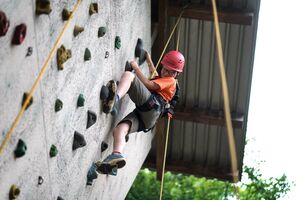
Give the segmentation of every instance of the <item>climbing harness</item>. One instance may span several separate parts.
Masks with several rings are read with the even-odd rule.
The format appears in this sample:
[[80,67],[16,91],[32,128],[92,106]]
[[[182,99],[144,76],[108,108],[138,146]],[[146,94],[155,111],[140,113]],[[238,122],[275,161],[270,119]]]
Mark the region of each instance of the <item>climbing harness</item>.
[[25,110],[25,109],[29,103],[31,98],[37,87],[42,78],[42,77],[46,70],[54,54],[54,52],[61,41],[64,34],[65,34],[66,30],[67,29],[74,14],[78,7],[81,2],[81,0],[77,0],[77,2],[74,7],[71,14],[58,38],[55,43],[48,56],[41,70],[32,87],[22,107],[11,126],[8,132],[5,137],[3,142],[1,143],[0,150],[0,156],[9,141],[14,130],[18,124],[22,117]]

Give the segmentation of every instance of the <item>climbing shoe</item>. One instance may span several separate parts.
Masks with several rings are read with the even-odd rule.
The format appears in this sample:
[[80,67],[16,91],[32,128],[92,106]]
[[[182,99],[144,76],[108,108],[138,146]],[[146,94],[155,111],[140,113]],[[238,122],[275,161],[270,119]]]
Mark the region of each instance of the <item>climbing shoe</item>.
[[108,89],[108,93],[107,98],[103,99],[103,112],[109,114],[107,113],[111,113],[113,115],[117,114],[118,110],[119,98],[117,94],[116,93],[117,87],[117,83],[113,80],[111,80],[107,83],[106,88]]
[[126,164],[126,163],[125,159],[122,154],[116,153],[112,153],[102,161],[103,162],[97,161],[95,164],[97,168],[96,169],[97,173],[110,174],[117,169],[120,168],[124,167]]

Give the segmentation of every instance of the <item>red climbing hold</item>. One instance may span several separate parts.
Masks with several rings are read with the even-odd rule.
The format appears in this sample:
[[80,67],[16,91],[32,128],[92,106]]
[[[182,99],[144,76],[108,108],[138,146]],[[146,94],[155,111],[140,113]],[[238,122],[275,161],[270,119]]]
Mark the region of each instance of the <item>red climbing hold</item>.
[[4,12],[0,11],[0,36],[5,36],[8,30],[9,26],[9,21],[6,16]]
[[12,43],[17,45],[21,44],[24,40],[26,36],[27,28],[27,26],[26,25],[22,23],[23,24],[18,25],[15,29],[13,37]]

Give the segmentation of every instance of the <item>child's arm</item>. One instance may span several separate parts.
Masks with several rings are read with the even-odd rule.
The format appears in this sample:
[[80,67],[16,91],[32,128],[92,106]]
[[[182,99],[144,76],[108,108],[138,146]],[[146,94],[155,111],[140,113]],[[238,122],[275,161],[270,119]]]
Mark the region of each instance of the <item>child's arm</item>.
[[[152,61],[150,54],[147,52],[146,53],[146,58],[149,70],[150,76],[152,76],[153,77],[158,75],[158,74]],[[151,74],[155,73],[154,74],[154,75]]]
[[130,63],[132,67],[136,74],[136,75],[140,80],[146,87],[148,90],[153,91],[158,90],[160,88],[159,85],[148,79],[143,73],[138,65],[135,61],[131,61]]

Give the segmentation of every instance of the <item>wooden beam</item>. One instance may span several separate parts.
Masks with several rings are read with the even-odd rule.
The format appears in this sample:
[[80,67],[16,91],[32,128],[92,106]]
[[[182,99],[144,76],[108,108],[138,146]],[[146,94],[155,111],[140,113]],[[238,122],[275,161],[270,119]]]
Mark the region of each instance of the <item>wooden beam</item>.
[[[215,111],[210,110],[210,111],[202,109],[192,108],[186,108],[178,106],[175,110],[175,113],[172,119],[184,121],[188,121],[206,124],[225,126],[226,126],[226,123],[223,110],[213,110]],[[240,114],[240,115],[235,114],[233,113],[231,117],[232,117],[232,124],[233,128],[237,128],[242,129],[244,124],[244,116]]]
[[[250,11],[233,9],[219,9],[218,12],[219,22],[221,22],[233,24],[248,25],[252,25],[253,23],[254,13]],[[213,17],[212,8],[210,7],[204,6],[200,4],[190,4],[184,11],[182,17],[202,20],[213,21]],[[168,8],[168,15],[178,17],[182,11],[182,7],[177,5],[170,5]]]
[[[181,173],[189,175],[193,175],[199,177],[212,178],[216,178],[220,180],[223,180],[233,182],[233,177],[230,168],[226,170],[219,167],[204,167],[201,165],[190,162],[166,160],[166,166],[165,170],[168,171],[177,173]],[[155,169],[155,159],[147,157],[143,165],[143,167],[153,169]]]

